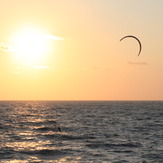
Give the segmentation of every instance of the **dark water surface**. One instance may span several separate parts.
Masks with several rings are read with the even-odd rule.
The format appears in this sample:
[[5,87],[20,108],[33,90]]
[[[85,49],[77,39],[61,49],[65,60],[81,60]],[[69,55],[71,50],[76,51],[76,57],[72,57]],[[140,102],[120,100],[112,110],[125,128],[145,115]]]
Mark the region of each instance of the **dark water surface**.
[[[0,102],[0,162],[50,162],[48,163],[55,162],[60,163],[65,162],[76,163],[81,162],[104,163],[113,162],[117,163],[136,162],[154,162],[163,163],[163,102],[136,102],[100,101],[66,102],[57,101],[41,102],[35,101],[21,102]],[[61,130],[61,133],[58,128],[59,126]]]

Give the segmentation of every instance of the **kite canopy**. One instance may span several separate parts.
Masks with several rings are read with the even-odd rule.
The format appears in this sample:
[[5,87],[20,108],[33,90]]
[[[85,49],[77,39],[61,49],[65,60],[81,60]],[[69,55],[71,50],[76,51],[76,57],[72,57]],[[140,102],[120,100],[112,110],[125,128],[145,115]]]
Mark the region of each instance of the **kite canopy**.
[[137,37],[130,35],[126,35],[128,36],[125,36],[119,40],[122,41],[124,39],[129,37],[130,39],[130,37],[135,39],[135,41],[136,39],[139,44],[139,52],[137,56],[139,56],[141,52],[142,48],[142,46],[140,41]]

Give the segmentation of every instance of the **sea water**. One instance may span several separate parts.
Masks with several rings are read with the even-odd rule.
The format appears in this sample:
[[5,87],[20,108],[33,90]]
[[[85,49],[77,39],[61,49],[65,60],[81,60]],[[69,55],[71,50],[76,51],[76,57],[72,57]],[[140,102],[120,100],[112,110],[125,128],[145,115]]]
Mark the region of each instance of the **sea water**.
[[163,163],[163,102],[141,101],[14,101],[2,101],[0,104],[0,162],[8,163],[11,162],[32,162],[63,163],[61,162],[76,163],[88,162],[93,163],[109,163],[113,162],[118,163],[128,162],[135,163],[140,162],[144,163],[153,162]]

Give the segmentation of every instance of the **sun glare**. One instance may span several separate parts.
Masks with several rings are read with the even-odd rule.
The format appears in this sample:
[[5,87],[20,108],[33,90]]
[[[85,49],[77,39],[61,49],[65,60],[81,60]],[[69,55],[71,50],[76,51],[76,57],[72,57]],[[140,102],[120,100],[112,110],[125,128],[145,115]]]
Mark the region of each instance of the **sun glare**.
[[46,36],[42,31],[35,29],[31,29],[27,28],[15,34],[15,35],[13,38],[13,43],[14,57],[16,57],[16,60],[20,62],[21,64],[30,65],[34,65],[40,64],[43,62],[45,58],[48,53],[49,48],[49,44],[48,40]]

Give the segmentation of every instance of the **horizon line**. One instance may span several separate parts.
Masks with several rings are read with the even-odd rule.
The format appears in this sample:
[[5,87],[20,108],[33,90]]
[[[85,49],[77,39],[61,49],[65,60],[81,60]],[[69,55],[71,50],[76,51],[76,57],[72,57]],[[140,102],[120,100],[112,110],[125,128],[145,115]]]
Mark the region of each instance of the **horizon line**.
[[56,101],[60,102],[59,101],[65,102],[63,101],[67,102],[71,101],[69,102],[83,102],[81,101],[85,102],[83,101],[97,102],[95,101],[100,102],[108,102],[106,101],[110,102],[108,101],[112,102],[110,101],[115,102],[113,101],[117,102],[115,101],[119,102],[118,101],[120,102],[123,101],[121,102],[126,101],[132,102],[136,101],[134,102],[139,101],[152,101],[150,102],[154,101],[158,101],[163,102],[163,100],[45,100],[33,99],[35,100],[29,99],[30,100],[24,99],[20,99],[22,100],[0,100],[0,102],[4,102],[7,101],[5,102],[10,101],[37,101],[35,102],[39,101],[37,102],[42,101],[43,101],[47,102],[45,101],[49,102],[47,101],[51,102],[49,101],[54,102],[52,101],[56,102],[54,101],[58,102]]

